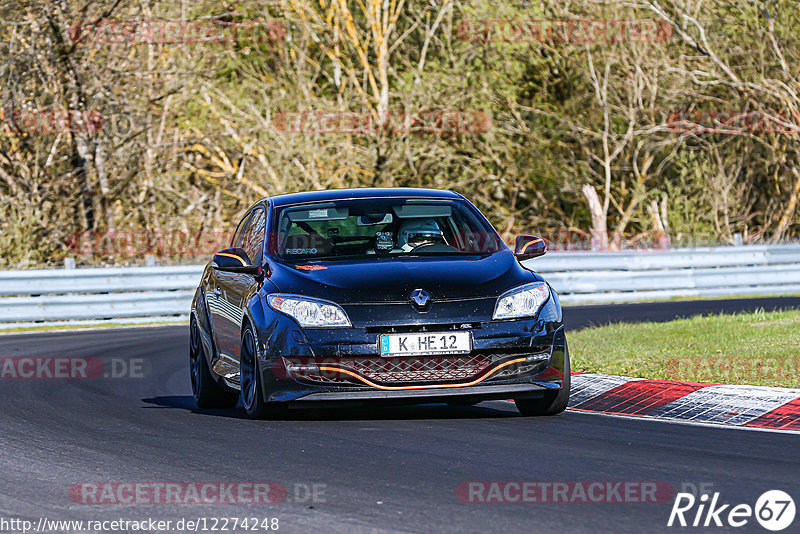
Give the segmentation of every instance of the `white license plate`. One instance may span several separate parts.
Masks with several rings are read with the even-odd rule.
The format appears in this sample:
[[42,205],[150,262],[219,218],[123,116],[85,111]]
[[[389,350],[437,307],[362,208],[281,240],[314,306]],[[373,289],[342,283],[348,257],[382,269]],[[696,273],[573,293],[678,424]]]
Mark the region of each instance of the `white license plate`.
[[385,334],[380,336],[381,357],[416,355],[463,354],[470,353],[472,349],[471,333],[467,331],[451,331],[453,332],[429,333]]

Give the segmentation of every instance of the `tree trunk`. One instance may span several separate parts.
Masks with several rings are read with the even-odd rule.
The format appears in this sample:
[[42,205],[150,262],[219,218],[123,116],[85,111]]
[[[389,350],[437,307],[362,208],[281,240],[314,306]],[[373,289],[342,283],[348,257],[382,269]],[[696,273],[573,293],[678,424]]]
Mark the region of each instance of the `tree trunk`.
[[592,219],[591,241],[590,242],[592,250],[608,250],[608,236],[606,219],[603,208],[596,191],[590,184],[584,184],[582,191],[588,203]]
[[670,240],[667,230],[664,216],[666,211],[666,197],[664,197],[661,212],[657,200],[652,200],[648,209],[653,221],[653,225],[655,229],[658,248],[664,249],[669,248]]
[[800,197],[800,172],[795,168],[792,169],[796,179],[793,190],[785,209],[780,219],[772,239],[773,243],[778,243],[783,237],[789,227],[798,202],[798,197]]

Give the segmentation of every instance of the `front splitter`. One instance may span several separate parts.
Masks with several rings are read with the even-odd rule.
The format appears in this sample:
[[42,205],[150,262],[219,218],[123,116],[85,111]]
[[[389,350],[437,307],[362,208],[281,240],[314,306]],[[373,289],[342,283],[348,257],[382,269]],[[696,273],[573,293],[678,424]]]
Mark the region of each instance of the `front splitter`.
[[553,390],[559,384],[551,384],[530,383],[524,384],[487,385],[475,386],[454,389],[450,388],[438,388],[434,387],[416,390],[393,391],[373,390],[337,392],[312,392],[299,398],[292,399],[293,403],[310,404],[316,402],[349,401],[392,400],[414,402],[424,401],[428,402],[438,398],[443,399],[452,399],[456,397],[472,397],[476,400],[493,400],[515,398],[534,398],[543,396],[544,392]]

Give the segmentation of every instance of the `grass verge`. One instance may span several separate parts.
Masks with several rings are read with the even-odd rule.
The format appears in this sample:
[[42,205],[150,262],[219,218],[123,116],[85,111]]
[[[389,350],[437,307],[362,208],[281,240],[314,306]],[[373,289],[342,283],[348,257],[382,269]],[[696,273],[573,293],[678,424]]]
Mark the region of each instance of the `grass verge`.
[[616,324],[579,330],[568,334],[573,370],[578,371],[655,379],[662,379],[731,384],[743,384],[800,388],[800,310],[766,312],[758,310],[750,313],[710,315],[677,320],[664,323],[640,323]]

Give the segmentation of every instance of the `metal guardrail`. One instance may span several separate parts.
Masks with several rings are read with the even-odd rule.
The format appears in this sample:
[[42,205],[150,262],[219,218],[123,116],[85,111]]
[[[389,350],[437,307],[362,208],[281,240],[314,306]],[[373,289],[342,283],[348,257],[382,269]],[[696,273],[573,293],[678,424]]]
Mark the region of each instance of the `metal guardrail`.
[[[563,303],[620,302],[681,297],[800,293],[800,245],[777,245],[704,248],[646,252],[553,252],[541,258],[525,261],[526,266],[542,274],[560,294]],[[31,271],[0,271],[0,324],[116,319],[141,318],[186,317],[204,266],[173,266],[166,267],[60,269]]]
[[102,268],[0,271],[0,319],[0,323],[94,320],[176,316],[180,320],[188,315],[191,301],[204,267],[194,265],[188,266],[116,268]]
[[727,296],[762,294],[779,294],[800,293],[800,245],[759,245],[757,246],[717,247],[636,252],[585,252],[551,253],[541,258],[525,261],[526,266],[542,274],[559,293],[563,303],[612,302],[623,302],[682,297]]
[[14,297],[0,299],[0,322],[28,322],[74,320],[93,320],[147,317],[184,316],[188,315],[194,290],[182,291],[154,291],[150,292],[77,295],[67,295],[31,297]]
[[188,266],[152,267],[63,269],[0,271],[0,296],[23,295],[40,295],[74,293],[111,293],[131,291],[155,291],[194,290],[198,285],[204,266],[192,265]]

